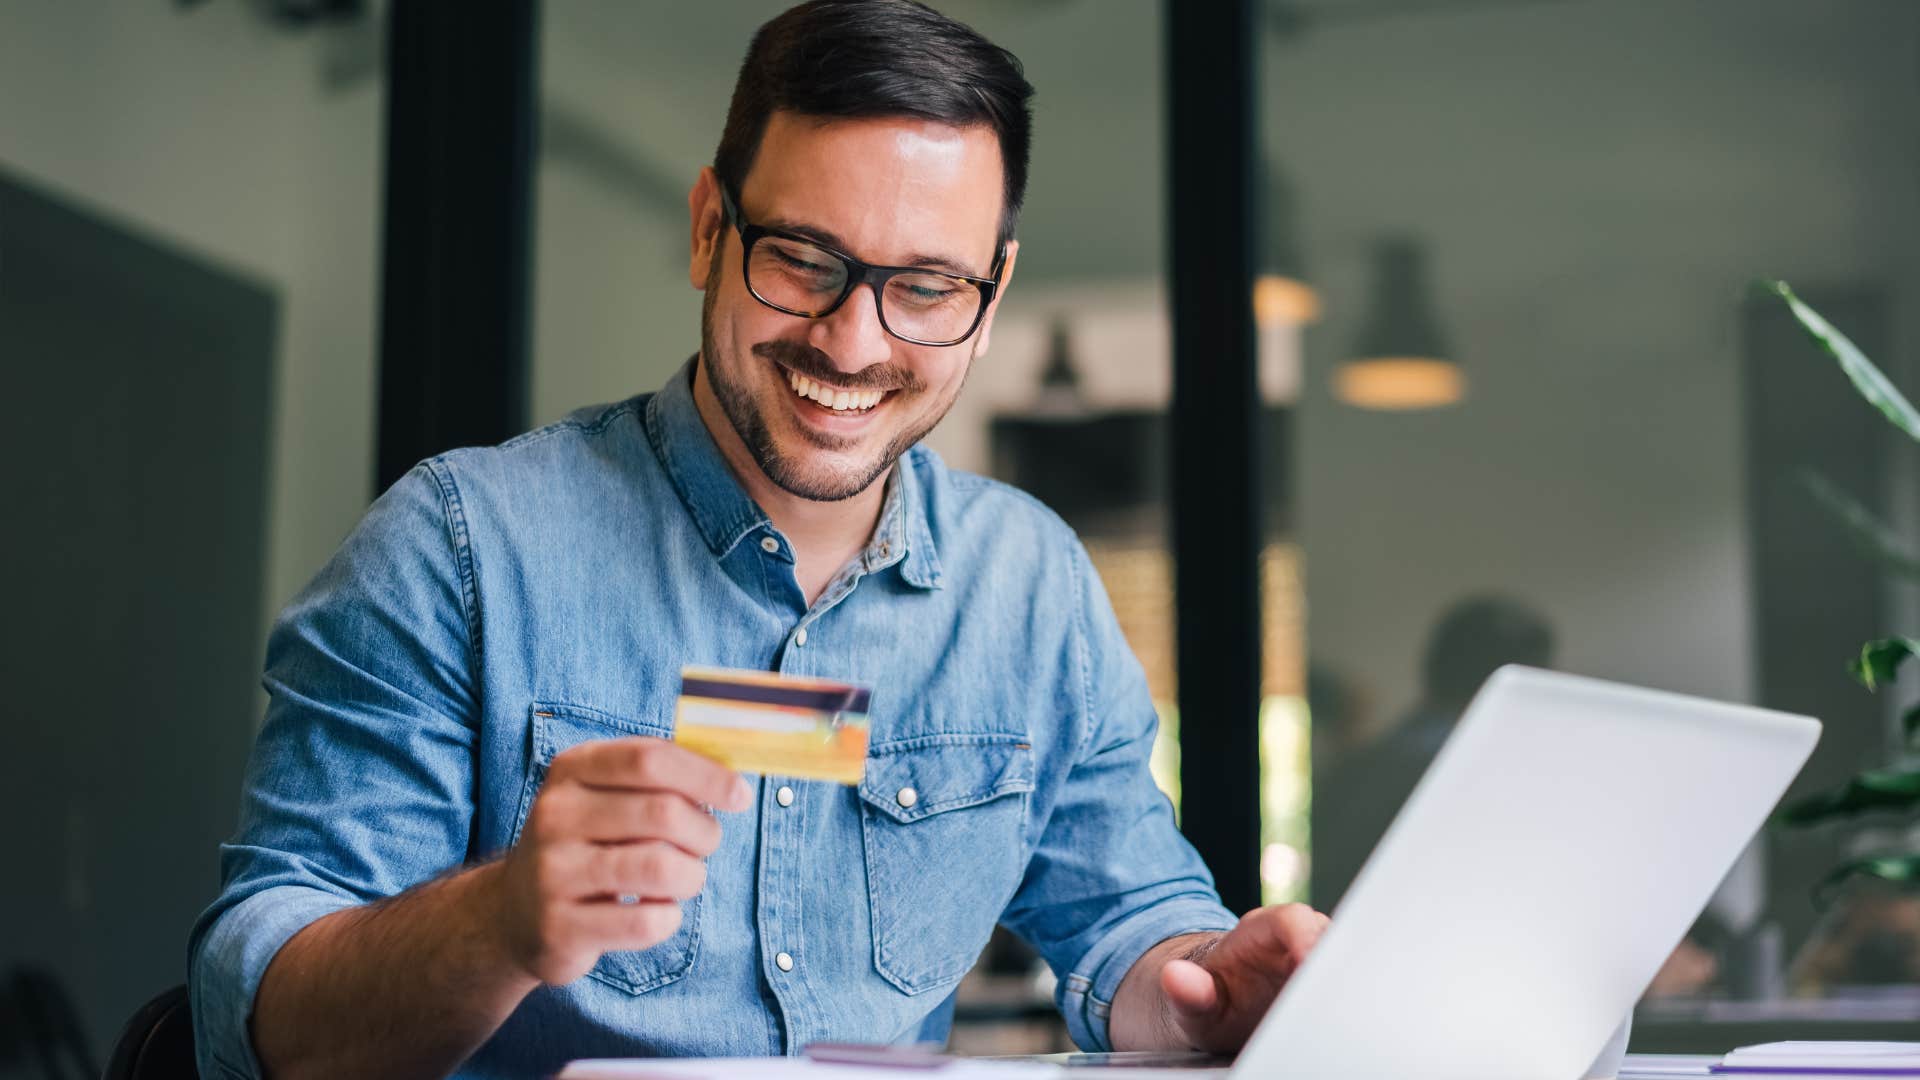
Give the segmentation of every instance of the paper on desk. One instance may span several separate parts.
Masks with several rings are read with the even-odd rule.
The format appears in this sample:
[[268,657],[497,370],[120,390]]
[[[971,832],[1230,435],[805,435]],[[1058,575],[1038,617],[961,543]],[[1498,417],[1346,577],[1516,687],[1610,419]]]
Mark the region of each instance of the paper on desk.
[[827,1080],[840,1077],[849,1080],[1053,1080],[1065,1071],[1061,1066],[1044,1063],[956,1059],[938,1068],[899,1068],[828,1063],[802,1058],[764,1058],[632,1059],[596,1059],[571,1062],[556,1080]]
[[1669,1078],[1710,1076],[1721,1059],[1716,1055],[1626,1054],[1618,1070],[1618,1080],[1665,1080]]
[[1726,1056],[1719,1072],[1828,1071],[1920,1075],[1920,1042],[1787,1041],[1741,1047]]

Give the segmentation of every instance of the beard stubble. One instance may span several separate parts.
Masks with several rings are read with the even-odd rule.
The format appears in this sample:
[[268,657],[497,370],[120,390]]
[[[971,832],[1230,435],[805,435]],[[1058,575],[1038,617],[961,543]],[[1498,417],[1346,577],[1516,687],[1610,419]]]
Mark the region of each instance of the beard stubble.
[[[835,469],[803,460],[805,450],[783,450],[772,432],[763,408],[744,379],[736,381],[727,371],[728,365],[718,362],[713,326],[723,260],[715,254],[702,303],[702,358],[708,382],[734,430],[763,474],[779,488],[798,497],[821,502],[844,501],[865,491],[891,468],[899,457],[928,434],[952,406],[951,398],[924,423],[898,431],[870,460]],[[855,388],[887,389],[906,394],[924,393],[926,383],[916,373],[896,365],[876,365],[855,373],[836,373],[829,357],[802,343],[777,340],[754,345],[749,352],[766,363],[778,360],[803,375],[831,375],[834,383]],[[801,428],[797,437],[822,450],[847,450],[858,444],[857,439],[842,439]]]

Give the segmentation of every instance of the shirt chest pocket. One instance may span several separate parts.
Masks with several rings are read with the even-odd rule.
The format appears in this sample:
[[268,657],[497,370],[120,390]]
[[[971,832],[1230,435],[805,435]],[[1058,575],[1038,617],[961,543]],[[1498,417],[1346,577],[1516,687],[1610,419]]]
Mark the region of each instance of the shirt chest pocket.
[[1033,790],[1034,764],[1030,745],[1018,735],[958,734],[924,736],[872,749],[859,791],[876,970],[892,985],[910,995],[943,989],[957,982],[972,965],[1024,873],[1027,856],[1024,835],[1027,794]]
[[[530,726],[532,743],[529,768],[512,829],[512,843],[518,843],[536,797],[557,754],[585,742],[634,736],[671,737],[671,725],[618,717],[585,707],[539,703],[531,706]],[[644,993],[680,979],[690,970],[696,958],[704,893],[682,903],[683,921],[674,936],[645,950],[605,953],[589,974],[594,979],[633,994]]]

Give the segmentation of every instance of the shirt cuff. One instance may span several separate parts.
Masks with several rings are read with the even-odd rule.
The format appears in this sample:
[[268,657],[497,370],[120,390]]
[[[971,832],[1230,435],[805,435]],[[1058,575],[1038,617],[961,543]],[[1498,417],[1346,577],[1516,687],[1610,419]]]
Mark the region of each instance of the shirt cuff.
[[258,1077],[264,1075],[251,1042],[249,1023],[258,989],[269,964],[283,945],[300,930],[332,912],[357,905],[356,900],[301,886],[278,886],[253,894],[214,918],[190,959],[189,983],[194,1034],[201,1073],[210,1076]]
[[1238,920],[1216,901],[1184,898],[1166,901],[1138,911],[1113,926],[1083,958],[1077,968],[1059,984],[1058,1005],[1074,1043],[1086,1052],[1102,1052],[1111,1050],[1109,1023],[1113,1001],[1124,978],[1143,955],[1161,942],[1184,934],[1232,930]]

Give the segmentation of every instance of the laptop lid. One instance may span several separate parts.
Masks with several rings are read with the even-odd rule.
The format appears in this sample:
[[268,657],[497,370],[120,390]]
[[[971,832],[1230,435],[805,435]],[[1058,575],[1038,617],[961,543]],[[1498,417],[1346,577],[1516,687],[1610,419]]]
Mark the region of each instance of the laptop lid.
[[1330,927],[1249,1040],[1231,1075],[1306,1080],[1445,1080],[1573,1080],[1589,1064],[1683,935],[1811,752],[1821,726],[1810,718],[1509,665],[1489,678],[1334,912]]

